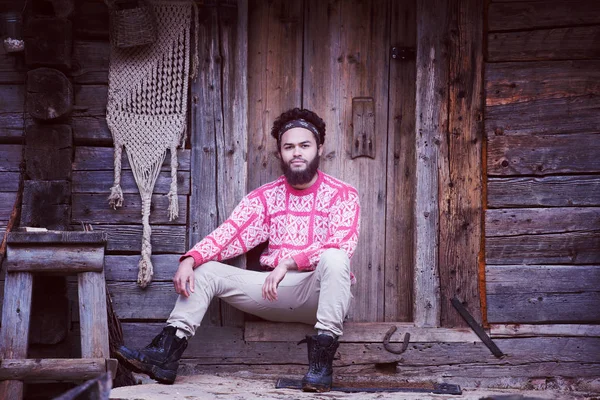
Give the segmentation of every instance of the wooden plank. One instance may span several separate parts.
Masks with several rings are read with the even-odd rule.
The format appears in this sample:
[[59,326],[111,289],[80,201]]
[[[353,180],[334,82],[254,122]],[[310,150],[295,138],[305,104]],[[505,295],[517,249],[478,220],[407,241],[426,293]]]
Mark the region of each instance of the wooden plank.
[[[220,223],[225,221],[246,193],[247,182],[248,124],[248,81],[248,0],[237,0],[234,7],[223,7],[219,12],[219,43],[221,59],[220,78],[221,82],[222,110],[217,111],[215,117],[222,113],[223,121],[221,128],[215,131],[217,162],[216,168],[205,172],[216,172],[217,196],[217,211]],[[243,313],[225,303],[221,302],[220,308],[222,325],[242,326],[244,318]],[[246,269],[246,257],[239,257],[231,262],[237,267]]]
[[0,192],[16,192],[18,189],[20,177],[20,172],[2,172],[3,179],[0,182]]
[[[32,285],[33,278],[32,274],[23,272],[6,274],[4,285],[4,292],[2,312],[2,328],[0,331],[0,359],[18,359],[26,357],[29,337],[29,325],[31,313]],[[0,381],[0,398],[7,398],[21,399],[23,394],[23,382],[14,381]]]
[[540,234],[498,237],[486,237],[486,263],[491,265],[495,264],[500,265],[527,264],[531,265],[550,264],[595,264],[600,263],[600,231],[592,232],[573,232],[550,234]]
[[38,382],[49,381],[78,381],[92,379],[107,372],[107,360],[103,358],[71,359],[58,358],[38,359],[6,359],[0,360],[0,380],[15,379],[26,381],[34,381]]
[[[78,146],[75,150],[73,169],[74,171],[81,170],[113,170],[114,166],[114,151],[112,147],[100,147]],[[179,171],[190,171],[190,150],[186,149],[179,149],[178,152]],[[122,161],[122,170],[132,170],[125,152],[123,152]],[[161,171],[170,171],[171,157],[166,157],[161,167]]]
[[23,112],[17,113],[9,113],[5,114],[0,112],[0,139],[7,142],[12,142],[21,143],[24,133],[24,128],[25,124]]
[[492,208],[537,206],[548,207],[600,206],[600,177],[593,175],[580,175],[576,176],[517,177],[505,178],[488,178],[487,185],[487,195],[488,207]]
[[600,131],[600,96],[590,95],[534,100],[522,103],[506,104],[486,107],[485,114],[485,125],[488,138],[501,135],[529,135],[575,133],[596,133]]
[[569,1],[555,0],[541,2],[535,1],[525,1],[517,3],[493,3],[489,5],[488,12],[488,28],[490,32],[506,30],[528,30],[536,28],[553,27],[564,27],[576,25],[592,24],[596,24],[600,23],[600,3],[586,0],[571,0]]
[[485,70],[485,78],[486,106],[492,106],[533,101],[547,99],[556,99],[600,94],[600,60],[566,60],[568,61],[487,63]]
[[[348,1],[343,2],[310,0],[305,6],[303,106],[321,115],[327,126],[327,135],[321,160],[321,170],[354,186],[359,192],[361,207],[361,236],[358,247],[352,258],[353,270],[359,283],[353,290],[354,295],[349,314],[351,321],[383,321],[384,315],[385,258],[384,252],[374,251],[385,243],[385,227],[386,176],[380,172],[386,169],[389,71],[389,47],[390,2],[386,0],[375,2]],[[375,113],[375,159],[361,157],[351,160],[352,132],[352,100],[356,97],[370,97],[374,99]]]
[[154,282],[145,289],[139,288],[136,282],[122,282],[114,281],[108,283],[108,289],[111,295],[113,308],[115,313],[120,320],[127,320],[131,319],[140,320],[147,319],[162,320],[166,320],[169,316],[174,306],[178,296],[175,290],[172,282]]
[[579,174],[594,173],[600,170],[600,134],[572,134],[568,135],[500,136],[495,135],[488,137],[487,150],[487,170],[489,176],[540,175],[556,174],[560,173]]
[[22,145],[2,144],[0,147],[0,172],[20,172],[20,164],[23,157],[22,149]]
[[590,26],[543,29],[512,32],[498,32],[488,33],[488,47],[487,62],[516,61],[553,60],[580,59],[591,59],[600,57],[600,47],[597,39],[600,34],[600,25]]
[[9,243],[7,250],[7,259],[5,265],[6,271],[15,272],[47,272],[68,273],[72,274],[80,272],[91,271],[102,271],[104,259],[104,246],[82,245],[63,245],[59,246],[45,245],[36,245],[28,246],[12,245]]
[[303,2],[279,0],[269,1],[251,0],[249,4],[248,45],[248,160],[252,167],[248,171],[248,189],[254,189],[277,178],[281,173],[280,163],[277,157],[276,141],[269,134],[275,118],[288,109],[302,105],[302,68]]
[[[123,206],[115,210],[109,207],[106,194],[83,194],[79,193],[72,195],[72,212],[71,221],[75,223],[91,223],[134,224],[141,221],[140,215],[142,202],[140,196],[135,194],[131,194],[124,197]],[[179,218],[170,222],[168,213],[169,201],[168,197],[164,195],[153,195],[152,199],[150,219],[150,224],[177,225],[186,224],[187,216],[187,196],[178,195],[179,213]]]
[[[416,159],[415,130],[416,60],[397,61],[393,60],[390,64],[390,76],[387,160],[387,187],[386,208],[384,314],[384,321],[413,321],[414,248],[414,216],[415,178],[414,172]],[[416,1],[391,2],[391,21],[405,21],[391,24],[391,42],[394,46],[416,48]]]
[[7,221],[8,220],[13,209],[14,204],[17,194],[16,192],[0,192],[0,219]]
[[596,323],[600,318],[600,292],[566,293],[546,293],[488,294],[487,298],[488,310],[488,322],[493,323]]
[[584,232],[590,233],[600,231],[600,208],[596,207],[585,207],[581,208],[554,208],[550,209],[542,208],[508,209],[486,210],[486,236],[489,237],[544,234],[549,233]]
[[416,326],[429,327],[439,326],[441,315],[439,266],[439,231],[440,227],[439,188],[438,174],[440,145],[448,131],[448,91],[445,89],[449,78],[448,51],[445,39],[449,28],[446,16],[449,9],[447,2],[431,0],[417,3],[417,61],[416,130],[417,134],[416,145],[417,154],[415,211],[416,219],[415,252],[415,310],[414,319]]
[[570,337],[600,337],[600,325],[557,324],[547,325],[507,324],[495,324],[490,326],[490,333],[492,338],[519,337],[542,337],[547,336]]
[[[343,343],[382,342],[386,333],[392,326],[396,326],[397,330],[389,339],[389,343],[403,343],[405,333],[410,334],[410,343],[425,342],[481,342],[476,334],[469,328],[420,328],[411,323],[369,323],[349,322],[344,324],[344,334],[338,339]],[[244,341],[249,342],[276,342],[295,341],[300,336],[314,334],[314,327],[310,325],[297,323],[253,322],[246,322],[244,332]]]
[[[138,253],[141,251],[142,230],[142,225],[116,225],[112,224],[102,225],[92,224],[94,231],[99,231],[106,232],[108,237],[107,244],[107,252]],[[183,225],[153,225],[151,242],[153,254],[168,253],[183,253],[187,251],[186,234],[186,227]],[[72,229],[81,229],[81,225],[72,225]]]
[[599,291],[600,279],[600,265],[581,265],[577,266],[569,265],[487,265],[486,272],[487,293],[490,295],[509,294],[562,293],[578,293]]
[[108,84],[108,74],[110,46],[109,42],[104,40],[98,41],[75,39],[73,43],[72,68],[69,74],[75,84]]
[[81,337],[81,356],[84,358],[109,358],[109,344],[108,325],[106,303],[106,286],[103,272],[84,272],[78,274],[79,317]]
[[78,145],[88,146],[92,145],[103,146],[109,146],[113,144],[113,139],[107,124],[105,116],[85,116],[83,117],[72,117],[71,122],[74,142]]
[[[127,282],[137,282],[139,256],[107,255],[104,259],[104,268],[107,282],[113,281]],[[179,263],[180,254],[163,254],[161,255],[154,255],[151,257],[154,270],[153,282],[166,281],[171,282]]]
[[440,208],[439,257],[441,325],[449,327],[469,326],[450,302],[456,296],[478,323],[483,322],[479,284],[479,257],[483,232],[482,221],[482,145],[484,137],[483,122],[483,20],[484,4],[478,0],[456,0],[449,6],[450,14],[449,72],[448,134],[442,136],[439,151],[439,198]]
[[[109,193],[114,181],[114,175],[113,171],[103,170],[105,171],[74,171],[72,178],[72,189],[73,193]],[[155,194],[166,194],[170,192],[171,176],[170,172],[164,171],[159,173],[153,192]],[[139,191],[131,170],[124,170],[121,175],[121,186],[123,193],[139,193]],[[190,173],[187,171],[178,171],[177,175],[178,195],[190,195]]]
[[20,84],[11,84],[9,85],[0,85],[0,114],[22,113],[24,112],[25,98],[26,89],[24,85]]
[[73,117],[98,117],[106,115],[106,106],[108,99],[108,85],[84,85],[76,84],[73,85],[74,97]]

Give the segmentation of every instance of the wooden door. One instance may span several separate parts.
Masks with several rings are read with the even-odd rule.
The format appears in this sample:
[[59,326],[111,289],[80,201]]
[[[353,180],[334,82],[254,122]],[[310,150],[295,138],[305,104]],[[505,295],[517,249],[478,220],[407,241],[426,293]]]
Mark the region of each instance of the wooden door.
[[[248,190],[253,189],[276,178],[281,173],[275,156],[276,146],[269,134],[273,120],[283,111],[298,106],[311,109],[319,114],[328,124],[321,169],[355,186],[359,192],[362,207],[361,232],[358,248],[352,260],[352,268],[359,282],[353,289],[354,298],[349,320],[366,322],[412,321],[413,241],[415,106],[415,64],[414,55],[416,23],[414,1],[368,0],[310,0],[300,1],[272,0],[253,0],[249,2],[248,73],[248,126]],[[363,141],[369,142],[367,155],[355,157]],[[393,46],[399,50],[396,57],[391,56]],[[362,125],[360,133],[355,125]]]

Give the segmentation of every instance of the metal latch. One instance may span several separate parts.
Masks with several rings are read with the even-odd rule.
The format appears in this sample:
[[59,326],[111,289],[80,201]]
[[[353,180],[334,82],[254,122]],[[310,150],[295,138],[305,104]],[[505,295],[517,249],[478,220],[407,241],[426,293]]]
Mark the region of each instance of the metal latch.
[[391,52],[391,58],[400,61],[407,61],[416,59],[416,48],[412,47],[392,47]]

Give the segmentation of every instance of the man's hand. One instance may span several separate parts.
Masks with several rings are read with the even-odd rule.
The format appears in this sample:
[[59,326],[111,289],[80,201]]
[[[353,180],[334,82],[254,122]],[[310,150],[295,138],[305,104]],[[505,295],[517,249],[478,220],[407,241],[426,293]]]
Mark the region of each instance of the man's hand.
[[295,262],[292,258],[286,258],[288,259],[281,260],[278,266],[270,272],[265,281],[262,288],[262,298],[271,301],[277,300],[277,288],[279,284],[283,279],[288,271],[291,270],[297,269],[297,266]]
[[[188,257],[181,261],[175,275],[173,279],[174,286],[177,293],[187,297],[194,292],[194,287],[195,281],[193,265],[194,267],[194,260],[192,257]],[[189,293],[187,286],[189,282]]]

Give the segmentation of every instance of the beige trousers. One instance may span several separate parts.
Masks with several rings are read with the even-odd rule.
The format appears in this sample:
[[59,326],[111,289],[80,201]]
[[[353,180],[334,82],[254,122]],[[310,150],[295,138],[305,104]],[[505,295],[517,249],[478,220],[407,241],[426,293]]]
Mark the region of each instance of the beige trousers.
[[343,321],[347,314],[351,298],[349,258],[343,250],[329,249],[324,251],[315,270],[309,272],[289,271],[279,285],[277,291],[278,299],[272,302],[262,298],[262,286],[269,272],[261,272],[241,269],[217,262],[208,262],[195,269],[195,291],[187,298],[180,295],[167,323],[185,332],[188,339],[194,335],[202,320],[213,297],[217,297],[238,309],[271,321],[311,323],[318,330],[329,331],[338,336],[342,335]]

